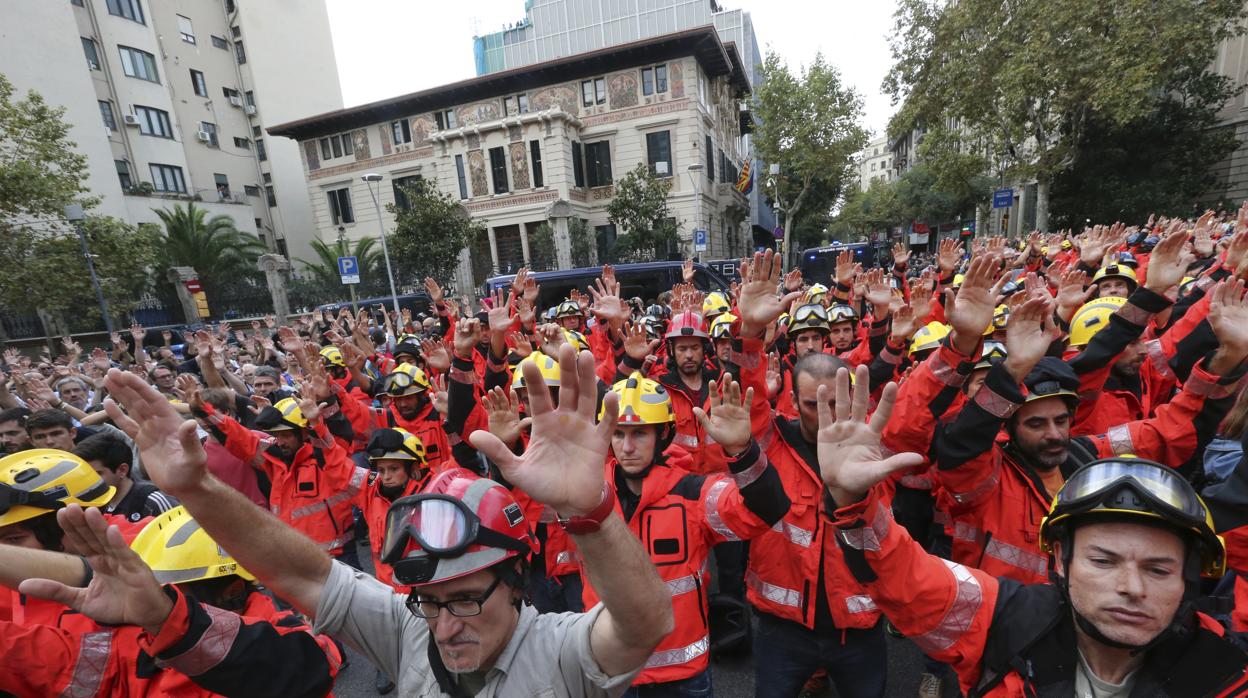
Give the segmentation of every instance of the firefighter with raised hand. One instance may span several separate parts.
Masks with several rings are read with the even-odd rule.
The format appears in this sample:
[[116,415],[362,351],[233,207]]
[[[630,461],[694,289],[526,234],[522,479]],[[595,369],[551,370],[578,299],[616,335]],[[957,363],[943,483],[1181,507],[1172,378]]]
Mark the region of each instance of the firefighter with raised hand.
[[[722,542],[747,540],[768,531],[787,512],[789,502],[779,478],[751,436],[749,406],[754,396],[730,379],[722,388],[710,383],[710,415],[699,407],[693,409],[706,432],[722,445],[729,458],[729,475],[700,475],[689,472],[690,457],[681,447],[673,445],[674,423],[670,398],[662,384],[636,373],[614,385],[611,391],[619,396],[619,420],[611,437],[611,457],[606,461],[605,477],[614,483],[618,509],[633,535],[639,538],[666,584],[676,620],[676,630],[665,638],[648,661],[627,696],[686,696],[710,694],[707,570],[712,546]],[[586,584],[584,604],[588,607],[598,600],[593,586]]]
[[[754,390],[751,412],[753,434],[779,476],[792,505],[777,526],[752,542],[746,578],[747,596],[759,619],[754,645],[756,691],[759,696],[792,698],[819,667],[827,670],[841,697],[883,697],[887,672],[887,644],[875,605],[846,567],[841,552],[819,523],[821,485],[815,449],[819,385],[830,386],[838,368],[846,366],[841,359],[819,351],[799,359],[793,367],[793,397],[799,417],[792,421],[774,413],[766,399],[767,361],[744,361],[741,366],[742,386]],[[781,259],[768,250],[742,266],[739,301],[742,353],[748,356],[760,350],[766,327],[785,310],[794,297],[777,298]]]
[[452,456],[450,443],[443,422],[443,415],[437,410],[434,398],[437,392],[426,371],[412,364],[401,364],[380,382],[378,395],[383,407],[366,406],[358,402],[344,401],[341,409],[355,430],[357,447],[365,444],[375,429],[400,428],[418,437],[424,445],[429,466],[434,468],[451,461]]
[[619,696],[674,625],[667,591],[641,546],[614,511],[610,482],[604,482],[603,468],[615,423],[618,399],[608,394],[605,420],[595,425],[596,390],[592,355],[575,356],[570,346],[561,351],[560,405],[556,410],[535,366],[526,368],[534,433],[525,454],[516,457],[500,440],[484,432],[473,433],[473,443],[498,466],[508,481],[558,512],[577,543],[602,603],[584,614],[539,614],[522,603],[522,575],[532,544],[527,520],[505,487],[454,468],[428,491],[397,501],[387,521],[387,561],[394,565],[397,580],[417,586],[406,600],[372,577],[336,563],[313,543],[265,513],[206,472],[204,452],[191,423],[183,423],[162,397],[136,377],[113,370],[107,379],[110,393],[128,409],[132,422],[113,405],[109,416],[133,425],[144,462],[156,483],[179,498],[206,531],[264,584],[316,620],[315,630],[336,635],[396,679],[398,695],[486,695]]
[[[1245,375],[1241,365],[1248,352],[1248,308],[1242,298],[1243,283],[1220,283],[1210,303],[1210,324],[1220,343],[1218,350],[1193,369],[1181,392],[1158,410],[1154,418],[1117,425],[1102,435],[1071,437],[1070,430],[1078,400],[1079,379],[1069,365],[1045,353],[1058,332],[1052,326],[1051,298],[1034,296],[1010,313],[1006,359],[989,369],[982,386],[947,427],[938,432],[934,447],[937,465],[934,472],[954,524],[953,559],[996,575],[1009,576],[1024,582],[1042,582],[1048,578],[1049,562],[1039,547],[1040,523],[1054,495],[1077,468],[1095,459],[1130,453],[1177,468],[1210,443]],[[1009,439],[1002,445],[995,438],[1003,427]]]
[[[1188,483],[1169,467],[1154,462],[1118,456],[1097,460],[1072,473],[1047,509],[1040,528],[1043,548],[1055,557],[1053,583],[1024,584],[929,555],[893,519],[878,482],[921,461],[919,454],[901,453],[884,459],[879,440],[892,406],[892,388],[887,388],[869,422],[865,390],[854,388],[851,409],[849,375],[842,370],[836,381],[836,415],[821,398],[818,452],[830,532],[873,599],[893,623],[931,657],[951,664],[959,676],[962,692],[970,697],[1083,696],[1122,698],[1129,696],[1243,696],[1248,689],[1248,654],[1225,638],[1221,625],[1194,608],[1201,576],[1219,577],[1227,555],[1222,541],[1213,531],[1208,509]],[[859,368],[858,384],[862,386],[866,371]]]

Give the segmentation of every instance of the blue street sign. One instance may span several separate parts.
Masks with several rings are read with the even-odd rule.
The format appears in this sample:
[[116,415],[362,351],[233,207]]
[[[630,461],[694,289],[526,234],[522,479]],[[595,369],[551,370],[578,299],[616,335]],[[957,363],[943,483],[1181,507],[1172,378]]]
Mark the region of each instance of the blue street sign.
[[995,190],[993,194],[993,208],[1010,208],[1013,204],[1013,192],[1012,188],[1001,189]]
[[693,234],[694,248],[696,252],[706,251],[708,248],[708,240],[707,231],[704,229],[694,229]]
[[356,284],[360,283],[360,277],[357,257],[353,256],[341,256],[337,258],[338,268],[343,284]]

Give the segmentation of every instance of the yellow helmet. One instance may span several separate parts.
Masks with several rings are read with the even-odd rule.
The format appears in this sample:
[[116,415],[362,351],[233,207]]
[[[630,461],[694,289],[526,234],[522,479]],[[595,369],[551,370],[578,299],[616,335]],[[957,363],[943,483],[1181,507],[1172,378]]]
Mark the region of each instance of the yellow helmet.
[[1138,279],[1134,270],[1130,267],[1123,264],[1110,264],[1099,268],[1094,275],[1092,281],[1093,284],[1107,278],[1121,278],[1128,282],[1129,289],[1133,291],[1138,286]]
[[[675,422],[670,398],[665,388],[658,382],[642,376],[640,372],[634,371],[629,377],[612,385],[612,391],[620,396],[618,423],[622,425],[659,425]],[[599,414],[599,421],[603,419],[605,408],[605,402]]]
[[990,336],[996,331],[1005,329],[1007,325],[1010,312],[1009,306],[1002,304],[995,308],[992,321],[983,333],[984,338]]
[[817,283],[812,285],[805,291],[804,302],[807,303],[817,302],[827,295],[829,290],[828,287],[822,284]]
[[148,523],[133,540],[130,547],[149,566],[160,584],[179,584],[225,577],[235,575],[252,582],[256,579],[215,542],[191,516],[184,506],[177,506],[161,514]]
[[415,461],[422,466],[427,463],[426,450],[422,440],[404,429],[394,427],[374,430],[366,446],[366,452],[370,461],[383,459]]
[[78,504],[85,507],[99,507],[108,503],[115,493],[115,488],[107,485],[90,465],[80,458],[68,452],[55,449],[31,449],[0,458],[0,526],[7,526],[47,514],[70,504]]
[[731,308],[727,298],[722,292],[717,291],[708,294],[704,300],[702,307],[702,313],[705,318],[709,319],[720,314],[729,312]]
[[933,321],[918,330],[912,341],[909,353],[913,355],[919,352],[938,348],[943,340],[950,334],[950,327],[939,322]]
[[402,364],[397,366],[385,380],[384,385],[384,393],[391,397],[401,397],[418,394],[431,389],[432,385],[423,369],[411,364]]
[[1061,250],[1068,250],[1073,248],[1073,243],[1068,239],[1063,239],[1060,244]]
[[731,313],[725,312],[716,317],[710,326],[710,335],[712,339],[725,339],[732,338],[731,327],[737,317]]
[[1070,347],[1083,347],[1087,345],[1095,334],[1109,324],[1109,317],[1126,304],[1126,299],[1119,297],[1107,297],[1097,299],[1084,304],[1072,317],[1069,343]]
[[564,328],[562,330],[565,340],[575,348],[577,352],[590,350],[590,346],[587,339],[581,332]]
[[274,404],[273,409],[280,413],[280,420],[273,424],[262,423],[258,422],[257,426],[266,431],[273,431],[297,429],[303,429],[308,426],[307,419],[303,416],[298,400],[292,397],[288,397]]
[[516,365],[513,371],[511,386],[512,390],[527,388],[523,375],[523,366],[527,363],[536,364],[541,375],[547,387],[560,387],[560,370],[558,361],[540,352],[535,352],[526,357]]
[[321,349],[319,353],[322,359],[326,364],[338,367],[346,367],[345,362],[343,358],[341,350],[335,346],[327,346]]
[[583,312],[579,303],[570,299],[561,302],[555,309],[555,319],[560,319],[566,317],[583,317]]
[[950,287],[957,288],[964,282],[965,275],[961,273],[954,274],[954,276]]

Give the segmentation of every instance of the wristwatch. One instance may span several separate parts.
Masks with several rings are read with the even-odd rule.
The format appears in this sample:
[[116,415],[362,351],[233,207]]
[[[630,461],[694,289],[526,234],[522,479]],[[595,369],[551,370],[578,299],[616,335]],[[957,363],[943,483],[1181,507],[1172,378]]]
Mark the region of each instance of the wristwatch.
[[557,521],[562,529],[573,535],[581,535],[598,531],[605,520],[613,513],[616,497],[616,491],[613,483],[608,480],[604,482],[602,500],[594,509],[581,516],[569,518],[557,514]]

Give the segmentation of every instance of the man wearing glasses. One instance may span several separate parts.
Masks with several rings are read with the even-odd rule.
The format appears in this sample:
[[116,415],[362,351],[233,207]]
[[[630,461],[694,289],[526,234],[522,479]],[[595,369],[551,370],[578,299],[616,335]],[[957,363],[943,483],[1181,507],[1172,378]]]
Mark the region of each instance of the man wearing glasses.
[[522,603],[524,569],[534,544],[521,509],[506,488],[458,468],[443,473],[421,494],[397,500],[388,517],[382,559],[393,565],[397,580],[417,586],[406,598],[375,579],[334,562],[312,542],[265,513],[207,473],[193,423],[183,422],[163,398],[135,377],[114,370],[108,377],[108,390],[128,411],[128,417],[112,406],[109,413],[135,436],[153,480],[179,498],[207,532],[263,583],[314,619],[318,632],[335,634],[396,679],[399,695],[619,696],[674,624],[669,594],[643,549],[613,509],[614,496],[602,468],[617,419],[619,396],[607,395],[603,420],[595,425],[596,387],[593,356],[562,348],[560,403],[555,409],[536,365],[524,367],[526,383],[531,384],[532,438],[523,456],[516,456],[494,435],[477,431],[471,442],[495,463],[510,483],[554,510],[575,540],[602,603],[584,614],[539,614]]

